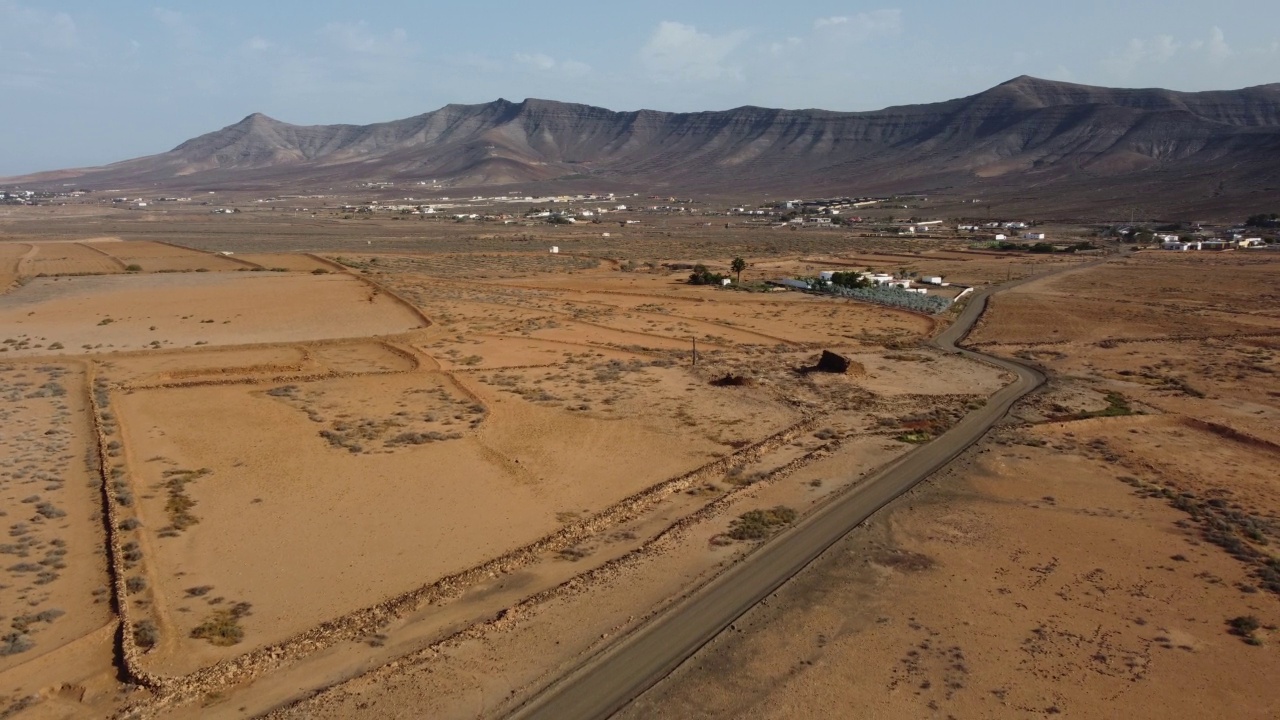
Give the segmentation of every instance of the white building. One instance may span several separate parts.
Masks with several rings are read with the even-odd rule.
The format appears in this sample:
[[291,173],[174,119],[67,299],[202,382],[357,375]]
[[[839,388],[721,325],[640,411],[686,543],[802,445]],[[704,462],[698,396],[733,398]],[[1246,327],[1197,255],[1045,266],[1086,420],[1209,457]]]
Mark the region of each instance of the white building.
[[1003,241],[1007,239],[1007,236],[1004,234],[997,234],[993,237],[995,241]]
[[552,246],[550,249],[550,253],[553,254],[558,254],[560,250],[558,246]]
[[1046,239],[1046,233],[1038,233],[1032,232],[1030,233],[1025,233],[1023,236],[1024,239],[1031,240],[1038,240],[1042,241]]

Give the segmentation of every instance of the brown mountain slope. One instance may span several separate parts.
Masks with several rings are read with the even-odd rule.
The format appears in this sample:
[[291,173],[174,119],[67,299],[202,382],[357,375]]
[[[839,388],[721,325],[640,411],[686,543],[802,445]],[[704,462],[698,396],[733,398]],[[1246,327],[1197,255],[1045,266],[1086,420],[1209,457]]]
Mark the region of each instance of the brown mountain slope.
[[616,112],[589,106],[530,99],[518,104],[502,100],[480,105],[452,105],[408,119],[370,125],[294,126],[256,113],[227,128],[192,139],[169,152],[98,168],[19,178],[28,184],[74,179],[86,185],[117,188],[296,187],[367,180],[432,180],[459,187],[590,179],[596,184],[656,185],[701,191],[878,192],[941,188],[1001,193],[1019,190],[1132,185],[1154,193],[1166,185],[1211,198],[1223,196],[1224,188],[1277,184],[1275,159],[1280,157],[1280,83],[1232,91],[1186,93],[1155,89],[1109,89],[1020,77],[974,96],[944,102],[855,113],[749,107],[700,113]]

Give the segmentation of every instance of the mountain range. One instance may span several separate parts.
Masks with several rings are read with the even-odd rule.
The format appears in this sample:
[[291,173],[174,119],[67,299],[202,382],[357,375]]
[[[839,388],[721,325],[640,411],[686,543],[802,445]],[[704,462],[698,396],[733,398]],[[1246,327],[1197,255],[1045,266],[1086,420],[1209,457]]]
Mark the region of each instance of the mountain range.
[[454,105],[406,119],[368,125],[292,125],[255,113],[232,125],[187,141],[167,152],[95,168],[49,172],[5,181],[127,189],[220,189],[271,190],[327,187],[364,181],[425,182],[456,189],[500,186],[534,188],[651,189],[705,193],[866,194],[908,192],[1031,198],[1064,208],[1146,203],[1151,208],[1186,206],[1207,212],[1225,205],[1251,208],[1280,185],[1280,83],[1227,91],[1196,92],[1092,87],[1023,76],[963,99],[861,112],[751,108],[675,114],[648,110],[625,112],[545,100]]

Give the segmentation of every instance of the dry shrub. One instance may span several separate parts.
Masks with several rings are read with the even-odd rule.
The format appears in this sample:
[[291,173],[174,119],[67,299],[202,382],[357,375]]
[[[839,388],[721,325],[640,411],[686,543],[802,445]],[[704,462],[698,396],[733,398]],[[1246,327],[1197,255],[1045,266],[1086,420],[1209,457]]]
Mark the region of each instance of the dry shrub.
[[238,622],[244,617],[249,615],[251,607],[249,603],[240,602],[229,608],[216,610],[198,626],[192,630],[190,636],[197,639],[203,639],[216,646],[230,646],[239,643],[244,637],[244,631]]
[[737,540],[763,540],[779,529],[793,522],[798,515],[795,510],[784,506],[777,506],[766,510],[752,510],[742,514],[733,521],[727,534],[731,538]]

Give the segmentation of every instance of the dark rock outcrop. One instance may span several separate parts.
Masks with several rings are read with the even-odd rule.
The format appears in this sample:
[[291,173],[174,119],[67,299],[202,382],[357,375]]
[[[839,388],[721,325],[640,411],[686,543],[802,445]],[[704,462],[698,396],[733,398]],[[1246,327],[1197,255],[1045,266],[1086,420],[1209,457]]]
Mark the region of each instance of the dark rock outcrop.
[[829,373],[844,374],[848,372],[851,362],[848,358],[832,352],[824,350],[815,368],[816,371]]

